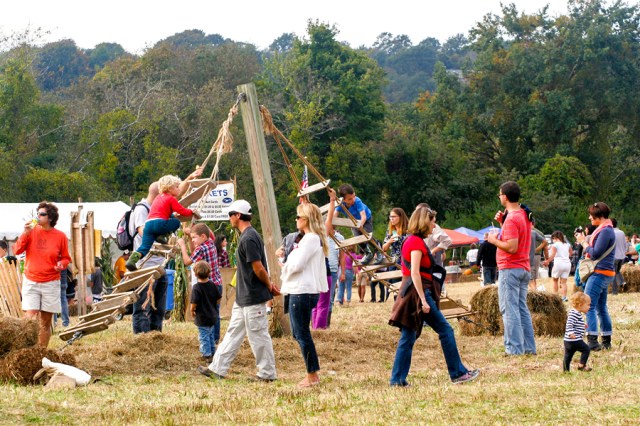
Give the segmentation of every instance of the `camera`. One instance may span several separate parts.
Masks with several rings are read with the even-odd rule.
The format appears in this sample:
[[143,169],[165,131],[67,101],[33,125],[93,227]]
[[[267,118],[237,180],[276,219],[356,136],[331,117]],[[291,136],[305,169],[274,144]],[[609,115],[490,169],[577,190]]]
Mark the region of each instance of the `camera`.
[[574,229],[574,235],[576,234],[583,233],[583,228],[582,226],[578,226],[578,227]]

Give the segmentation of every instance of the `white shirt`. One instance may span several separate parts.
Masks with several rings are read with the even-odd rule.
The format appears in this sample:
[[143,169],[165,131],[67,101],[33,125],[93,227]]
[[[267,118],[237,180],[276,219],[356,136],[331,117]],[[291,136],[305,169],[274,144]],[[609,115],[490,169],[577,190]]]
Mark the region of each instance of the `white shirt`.
[[466,260],[470,263],[475,263],[477,259],[478,251],[478,249],[470,249],[467,254],[466,256]]
[[306,233],[300,241],[297,248],[292,251],[289,255],[286,262],[282,268],[281,277],[282,285],[281,292],[284,294],[315,294],[327,292],[328,288],[325,258],[319,236],[313,233]]
[[562,243],[558,241],[553,243],[553,247],[557,250],[553,260],[555,264],[570,264],[569,252],[570,246],[568,243]]

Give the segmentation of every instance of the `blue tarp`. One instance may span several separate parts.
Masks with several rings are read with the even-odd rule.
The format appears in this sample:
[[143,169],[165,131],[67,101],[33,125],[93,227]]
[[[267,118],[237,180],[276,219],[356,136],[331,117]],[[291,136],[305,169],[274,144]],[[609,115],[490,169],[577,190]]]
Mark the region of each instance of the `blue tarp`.
[[484,239],[484,234],[493,231],[498,232],[500,231],[500,227],[498,226],[488,226],[488,227],[475,231],[479,233],[482,234],[482,237],[480,238]]
[[464,227],[460,227],[455,229],[455,231],[459,232],[466,235],[477,238],[480,242],[484,241],[484,234],[483,232],[475,231],[471,229]]

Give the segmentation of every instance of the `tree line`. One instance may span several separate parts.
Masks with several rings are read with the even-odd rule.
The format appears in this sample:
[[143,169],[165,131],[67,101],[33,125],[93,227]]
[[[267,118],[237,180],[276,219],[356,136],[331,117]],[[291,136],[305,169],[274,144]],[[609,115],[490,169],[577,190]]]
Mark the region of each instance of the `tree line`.
[[[536,214],[541,229],[568,231],[587,222],[586,205],[597,200],[609,203],[623,230],[636,231],[640,222],[636,206],[639,179],[637,142],[640,130],[639,7],[596,0],[571,0],[564,15],[550,17],[545,8],[534,14],[523,14],[512,5],[503,6],[500,15],[488,14],[465,35],[458,35],[442,43],[430,37],[414,45],[406,35],[381,34],[371,46],[354,48],[337,40],[338,30],[330,24],[309,20],[305,37],[284,33],[265,50],[197,30],[184,31],[159,42],[140,55],[133,55],[111,42],[80,50],[71,39],[39,46],[28,40],[5,39],[0,59],[0,198],[2,202],[75,201],[79,196],[88,202],[142,197],[150,181],[168,173],[185,176],[206,156],[236,96],[236,85],[254,81],[260,100],[271,111],[276,125],[316,167],[336,184],[349,182],[375,213],[380,233],[389,208],[399,206],[410,212],[415,204],[426,201],[439,212],[440,223],[477,229],[488,226],[499,204],[496,197],[498,184],[507,179],[517,180],[523,188],[524,201]],[[231,129],[236,141],[233,152],[222,160],[220,177],[237,177],[239,195],[251,200],[254,194],[240,117]],[[294,186],[275,143],[268,138],[274,184],[283,227],[293,227],[289,217],[296,203]],[[302,164],[293,165],[300,176]]]

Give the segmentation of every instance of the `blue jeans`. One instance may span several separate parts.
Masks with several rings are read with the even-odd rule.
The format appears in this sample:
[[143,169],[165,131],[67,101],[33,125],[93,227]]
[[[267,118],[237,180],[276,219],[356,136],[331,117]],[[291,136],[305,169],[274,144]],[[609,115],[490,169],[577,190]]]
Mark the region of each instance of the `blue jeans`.
[[[452,328],[441,312],[437,307],[433,298],[429,290],[425,290],[425,298],[430,308],[430,312],[423,316],[425,321],[438,335],[450,378],[453,380],[469,372],[462,362],[456,344],[454,332]],[[399,341],[391,374],[390,385],[395,386],[405,386],[408,384],[406,380],[411,364],[412,352],[416,337],[416,331],[401,326],[401,337]]]
[[336,283],[338,283],[338,281],[340,270],[339,270],[335,272],[331,272],[331,282],[334,284],[331,286],[330,293],[330,301],[329,312],[332,312],[335,296],[336,287]]
[[215,330],[215,325],[213,326],[198,326],[199,340],[200,345],[199,348],[202,356],[207,357],[212,356],[215,352],[215,340],[214,336]]
[[320,368],[317,354],[310,330],[311,314],[319,299],[319,294],[291,294],[289,297],[289,311],[291,327],[293,336],[299,344],[306,367],[307,373],[319,372]]
[[347,296],[347,301],[349,302],[351,301],[352,291],[353,277],[354,279],[353,270],[351,269],[345,269],[345,281],[340,281],[339,285],[338,294],[338,302],[342,304],[344,300],[344,294],[346,288]]
[[154,282],[154,300],[157,310],[152,310],[150,303],[145,310],[142,307],[146,299],[146,290],[142,292],[138,301],[135,302],[133,306],[132,323],[134,334],[145,333],[151,331],[162,331],[162,324],[166,309],[166,302],[168,282],[166,274],[164,274]]
[[536,354],[536,348],[531,317],[527,303],[528,284],[530,280],[530,273],[523,268],[515,268],[513,269],[501,269],[499,275],[499,286],[498,290],[499,302],[499,306],[503,321],[504,329],[504,339],[505,351],[507,355]]
[[148,253],[158,236],[159,236],[173,232],[180,228],[181,222],[175,218],[165,220],[163,219],[154,219],[148,220],[145,224],[141,245],[136,251],[143,257]]
[[585,288],[585,294],[589,295],[591,299],[590,308],[586,315],[587,326],[586,331],[587,335],[598,335],[598,323],[599,321],[601,335],[606,336],[612,335],[612,323],[608,311],[607,306],[608,286],[614,281],[615,276],[610,277],[597,273],[593,273],[587,280]]
[[496,280],[496,274],[497,268],[495,267],[482,266],[483,274],[483,281],[485,285],[491,284],[495,284]]

